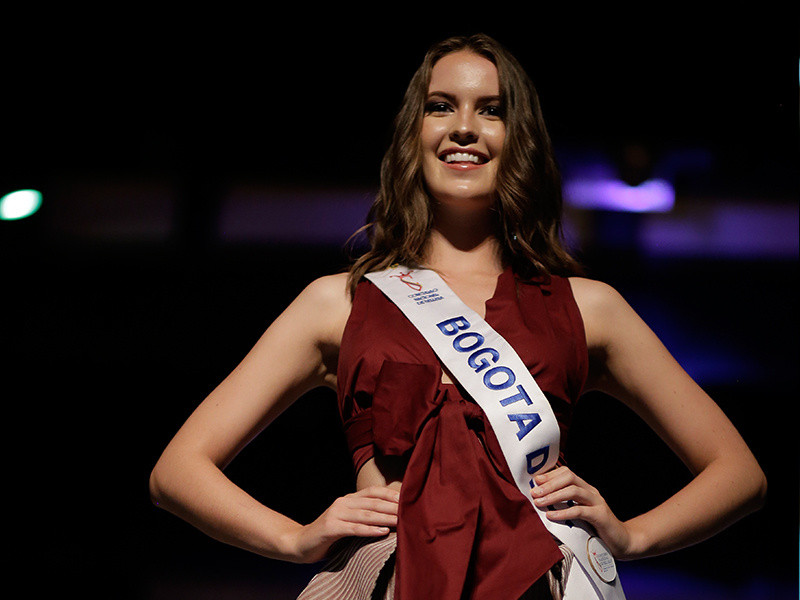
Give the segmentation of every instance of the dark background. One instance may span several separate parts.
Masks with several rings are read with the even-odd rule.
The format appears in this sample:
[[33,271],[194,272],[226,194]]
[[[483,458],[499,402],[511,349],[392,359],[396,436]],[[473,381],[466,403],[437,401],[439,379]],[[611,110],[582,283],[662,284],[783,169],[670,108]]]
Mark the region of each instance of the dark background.
[[[310,219],[301,199],[336,192],[359,200],[375,187],[379,162],[406,84],[430,43],[452,33],[485,31],[510,47],[534,77],[564,171],[588,155],[602,157],[632,183],[661,170],[667,157],[683,157],[682,170],[672,171],[677,197],[674,213],[705,237],[707,215],[745,206],[755,216],[768,209],[797,223],[798,61],[797,13],[787,4],[728,2],[716,9],[670,3],[626,10],[541,9],[508,5],[400,7],[327,11],[308,8],[204,11],[138,6],[7,15],[2,38],[0,194],[26,186],[43,190],[43,209],[26,221],[1,222],[3,391],[10,566],[32,598],[73,591],[86,598],[291,598],[315,569],[268,561],[216,543],[150,504],[146,479],[160,452],[189,413],[239,361],[262,332],[309,280],[345,266],[344,237],[319,239],[313,226],[287,240],[269,227],[271,210],[295,197],[294,221]],[[590,275],[617,286],[740,429],[767,472],[771,491],[767,507],[708,542],[669,556],[620,565],[629,598],[785,598],[797,590],[798,467],[793,405],[797,403],[797,241],[774,244],[787,228],[741,233],[745,251],[658,252],[640,243],[650,217],[610,211],[572,210],[574,244]],[[228,474],[265,503],[300,520],[311,520],[352,485],[333,397],[323,391],[301,399],[233,463]],[[606,397],[591,397],[579,407],[571,445],[572,466],[597,485],[622,517],[648,509],[688,480],[684,468],[628,410]],[[225,217],[233,191],[244,187],[261,193],[264,223],[250,223],[243,238]],[[634,142],[650,160],[634,170],[620,158]],[[592,426],[597,418],[613,425],[602,434]]]

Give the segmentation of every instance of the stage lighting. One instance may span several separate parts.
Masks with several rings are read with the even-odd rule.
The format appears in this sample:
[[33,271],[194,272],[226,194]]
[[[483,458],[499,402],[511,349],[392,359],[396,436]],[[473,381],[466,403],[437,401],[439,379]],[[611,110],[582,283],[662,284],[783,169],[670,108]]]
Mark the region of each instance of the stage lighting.
[[564,183],[564,190],[565,200],[571,205],[579,208],[641,213],[668,212],[673,209],[675,201],[675,192],[671,183],[661,179],[651,179],[634,186],[619,179],[610,178],[589,177],[585,179],[580,178],[566,179]]
[[17,220],[26,218],[32,215],[38,211],[42,202],[42,195],[39,191],[32,189],[24,189],[9,193],[0,198],[0,220]]

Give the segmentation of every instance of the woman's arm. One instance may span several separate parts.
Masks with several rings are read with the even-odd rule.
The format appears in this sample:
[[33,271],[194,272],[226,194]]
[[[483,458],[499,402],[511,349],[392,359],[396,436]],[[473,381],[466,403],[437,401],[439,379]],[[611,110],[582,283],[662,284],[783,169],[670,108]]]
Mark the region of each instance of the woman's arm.
[[761,506],[766,492],[766,481],[763,473],[744,441],[723,412],[677,363],[651,330],[613,288],[596,281],[573,278],[572,289],[584,321],[591,365],[588,386],[616,397],[637,412],[687,465],[694,477],[688,485],[656,508],[623,523],[617,520],[598,492],[567,469],[558,469],[539,479],[538,500],[544,506],[570,498],[580,505],[548,514],[555,520],[581,518],[593,524],[618,558],[627,559],[663,554],[704,540]]
[[[396,523],[397,493],[384,488],[371,488],[339,499],[314,523],[304,526],[264,506],[228,479],[221,471],[254,437],[300,395],[319,385],[335,385],[336,364],[343,328],[349,314],[349,304],[343,275],[319,279],[306,288],[269,328],[240,364],[196,409],[165,449],[150,476],[151,497],[155,503],[184,519],[216,539],[265,556],[298,562],[309,562],[322,559],[333,541],[349,535],[372,536],[385,534]],[[310,487],[297,493],[314,494],[315,490]]]

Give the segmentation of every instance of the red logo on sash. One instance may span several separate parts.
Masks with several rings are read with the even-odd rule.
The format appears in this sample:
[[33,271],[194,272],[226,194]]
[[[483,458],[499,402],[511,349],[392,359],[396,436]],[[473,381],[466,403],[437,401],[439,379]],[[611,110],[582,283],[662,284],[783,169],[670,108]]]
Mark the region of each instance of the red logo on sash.
[[423,285],[416,281],[411,278],[411,274],[414,271],[410,271],[406,273],[401,273],[398,275],[391,275],[390,277],[396,278],[400,279],[401,282],[405,284],[410,288],[416,291],[420,291]]

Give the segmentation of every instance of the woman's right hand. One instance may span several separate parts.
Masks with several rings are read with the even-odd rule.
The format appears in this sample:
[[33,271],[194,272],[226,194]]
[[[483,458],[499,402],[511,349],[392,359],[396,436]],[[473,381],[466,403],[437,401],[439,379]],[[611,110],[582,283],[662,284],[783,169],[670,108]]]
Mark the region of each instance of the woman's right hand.
[[297,562],[308,563],[319,561],[325,558],[333,544],[340,539],[351,536],[364,537],[378,537],[386,535],[397,525],[399,501],[399,492],[389,487],[373,486],[339,498],[313,522],[302,527],[295,533],[293,543]]

